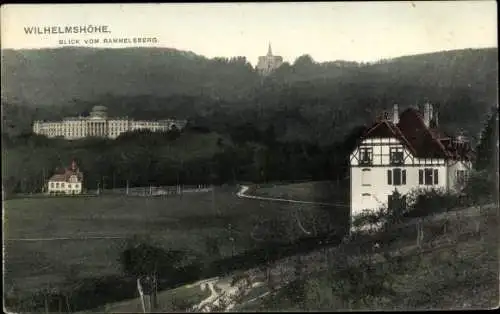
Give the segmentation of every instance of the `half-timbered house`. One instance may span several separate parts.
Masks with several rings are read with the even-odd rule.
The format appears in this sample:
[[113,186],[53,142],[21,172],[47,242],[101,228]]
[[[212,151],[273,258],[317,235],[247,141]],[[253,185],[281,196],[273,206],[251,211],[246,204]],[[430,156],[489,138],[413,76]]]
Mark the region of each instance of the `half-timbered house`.
[[414,108],[409,108],[399,115],[398,105],[394,105],[392,115],[379,118],[363,135],[359,140],[357,145],[350,155],[351,213],[352,217],[366,209],[371,210],[390,206],[395,191],[404,198],[411,191],[417,189],[421,190],[430,188],[448,191],[460,191],[472,166],[472,151],[469,144],[463,136],[452,137],[438,129],[438,115],[430,104],[425,104],[423,114]]

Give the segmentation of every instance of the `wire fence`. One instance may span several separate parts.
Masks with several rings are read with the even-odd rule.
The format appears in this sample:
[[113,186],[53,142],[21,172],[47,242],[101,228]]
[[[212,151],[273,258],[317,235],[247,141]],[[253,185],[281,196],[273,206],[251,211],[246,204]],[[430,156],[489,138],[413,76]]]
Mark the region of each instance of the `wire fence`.
[[180,185],[178,186],[150,186],[140,187],[120,188],[100,190],[95,191],[95,193],[100,194],[112,194],[116,195],[139,196],[145,196],[149,197],[156,196],[164,196],[181,195],[187,193],[202,193],[211,192],[214,188],[210,185]]

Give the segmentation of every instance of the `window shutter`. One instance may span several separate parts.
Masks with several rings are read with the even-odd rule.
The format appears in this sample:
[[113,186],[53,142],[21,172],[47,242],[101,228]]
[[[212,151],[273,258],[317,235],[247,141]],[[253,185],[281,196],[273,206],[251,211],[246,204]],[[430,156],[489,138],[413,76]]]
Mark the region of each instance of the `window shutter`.
[[437,186],[438,182],[438,169],[434,169],[434,184],[436,184]]
[[406,170],[402,170],[402,185],[406,185]]
[[392,185],[392,172],[391,170],[387,170],[387,179],[388,185]]
[[424,175],[423,170],[419,170],[419,184],[422,185],[423,185],[424,181],[423,183],[423,179]]

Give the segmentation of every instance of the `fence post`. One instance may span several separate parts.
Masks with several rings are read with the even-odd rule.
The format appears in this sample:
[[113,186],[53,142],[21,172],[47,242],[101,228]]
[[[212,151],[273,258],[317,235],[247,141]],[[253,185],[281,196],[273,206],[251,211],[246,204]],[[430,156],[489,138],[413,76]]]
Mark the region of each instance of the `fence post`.
[[416,228],[417,226],[417,247],[421,248],[423,240],[423,222],[421,218],[420,217],[417,221]]

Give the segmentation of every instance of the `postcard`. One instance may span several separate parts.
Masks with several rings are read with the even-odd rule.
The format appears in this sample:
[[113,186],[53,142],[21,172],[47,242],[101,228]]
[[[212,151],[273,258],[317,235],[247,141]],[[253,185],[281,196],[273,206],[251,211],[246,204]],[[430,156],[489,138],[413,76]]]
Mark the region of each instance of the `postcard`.
[[2,181],[4,312],[98,312],[107,313],[325,311],[346,311],[484,309],[499,307],[498,215],[498,84],[497,3],[493,1],[449,1],[347,2],[84,4],[10,4],[1,6]]

